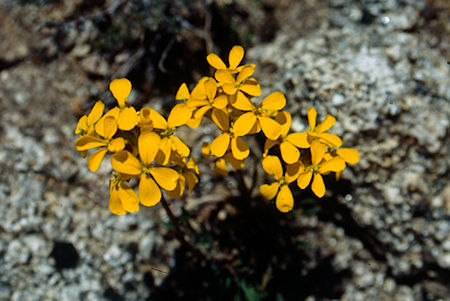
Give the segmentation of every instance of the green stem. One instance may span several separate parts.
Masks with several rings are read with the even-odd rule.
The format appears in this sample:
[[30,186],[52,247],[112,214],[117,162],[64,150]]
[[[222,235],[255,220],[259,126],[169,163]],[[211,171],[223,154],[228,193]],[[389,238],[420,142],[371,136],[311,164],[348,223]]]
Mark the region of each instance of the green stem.
[[171,222],[174,227],[175,231],[175,235],[176,237],[182,245],[186,246],[193,254],[197,255],[202,258],[206,259],[206,255],[189,242],[185,237],[185,233],[181,228],[179,224],[179,220],[174,214],[164,197],[165,196],[162,196],[161,201],[161,203]]

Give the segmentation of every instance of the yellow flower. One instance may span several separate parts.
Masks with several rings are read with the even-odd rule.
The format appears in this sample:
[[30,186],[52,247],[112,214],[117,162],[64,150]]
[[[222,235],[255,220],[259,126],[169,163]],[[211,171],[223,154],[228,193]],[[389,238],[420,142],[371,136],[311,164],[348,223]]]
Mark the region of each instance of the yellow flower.
[[171,162],[175,163],[176,165],[174,168],[176,169],[179,175],[176,188],[171,191],[167,191],[168,195],[173,198],[179,198],[183,194],[186,182],[188,187],[188,191],[191,193],[198,182],[198,178],[196,174],[198,174],[198,167],[196,161],[192,158],[188,161],[184,158],[178,157],[180,156],[175,155],[175,158],[171,158]]
[[352,164],[356,164],[359,160],[359,153],[356,149],[348,148],[341,148],[336,150],[336,154],[340,157],[347,163]]
[[81,137],[76,141],[75,145],[78,151],[86,151],[91,148],[102,147],[95,152],[89,157],[88,162],[88,166],[90,170],[94,172],[97,171],[104,157],[108,151],[112,153],[122,150],[125,146],[125,140],[121,137],[113,139],[112,138],[117,131],[117,123],[114,117],[108,116],[102,118],[103,122],[98,123],[95,128],[95,132],[98,136],[90,135],[86,135]]
[[294,164],[299,160],[300,156],[300,152],[297,148],[302,146],[302,140],[301,133],[292,133],[288,135],[290,128],[292,118],[290,114],[285,111],[280,111],[275,118],[275,119],[281,127],[280,137],[276,140],[267,139],[264,146],[264,150],[263,157],[267,156],[268,151],[274,146],[279,144],[280,148],[281,156],[284,162],[288,164]]
[[142,108],[139,113],[139,123],[140,131],[141,133],[145,132],[149,132],[153,130],[153,122],[151,118],[151,115],[152,109],[148,108]]
[[251,132],[252,128],[256,127],[258,128],[257,133],[261,128],[266,137],[272,140],[278,139],[282,130],[280,124],[270,117],[275,112],[282,109],[285,106],[286,102],[285,96],[280,92],[276,91],[271,94],[264,99],[260,105],[256,105],[247,99],[241,99],[238,110],[247,111],[247,112],[240,116],[234,123],[234,133],[238,136],[243,136]]
[[205,81],[209,79],[210,77],[203,76],[198,82],[192,91],[192,93],[190,93],[188,88],[186,84],[182,83],[179,88],[176,95],[176,100],[188,100],[192,97],[193,98],[201,99],[205,95],[204,86]]
[[94,132],[94,126],[96,122],[100,119],[103,114],[104,109],[104,105],[102,101],[98,100],[95,104],[91,111],[87,116],[85,115],[81,117],[77,125],[75,132],[75,134],[83,134],[81,135],[89,134],[93,132]]
[[[231,152],[232,151],[227,151],[223,156],[223,157],[218,158],[215,162],[214,171],[219,174],[224,176],[228,176],[227,161],[234,169],[239,170],[243,168],[245,160],[239,160],[235,158]],[[211,151],[211,144],[204,142],[202,145],[202,156],[206,158],[212,156]]]
[[219,70],[215,73],[215,77],[224,92],[231,97],[230,101],[231,105],[237,109],[241,109],[239,104],[248,100],[247,96],[243,93],[245,93],[251,96],[257,96],[261,95],[261,91],[260,86],[255,79],[249,77],[253,74],[254,70],[254,66],[244,66],[235,79],[229,70]]
[[307,187],[311,181],[311,178],[314,176],[311,187],[314,194],[320,198],[324,196],[325,192],[325,187],[322,176],[331,172],[337,172],[341,171],[345,168],[345,164],[344,160],[338,157],[331,158],[330,160],[324,160],[324,158],[327,146],[317,140],[312,141],[310,150],[311,152],[311,165],[305,168],[305,171],[299,174],[297,181],[299,188],[303,189]]
[[228,114],[224,111],[219,109],[213,109],[211,116],[212,119],[222,131],[223,133],[216,138],[210,145],[210,154],[220,158],[224,156],[227,150],[231,149],[232,156],[237,160],[243,160],[248,157],[250,152],[249,148],[243,139],[235,134],[233,129],[230,125]]
[[175,170],[165,167],[155,167],[151,164],[159,148],[160,139],[159,135],[153,132],[146,132],[148,133],[141,134],[138,139],[138,147],[140,160],[135,157],[129,152],[125,150],[121,150],[113,155],[111,162],[113,169],[123,174],[135,176],[140,175],[139,190],[139,201],[145,206],[152,206],[158,203],[161,198],[161,192],[160,187],[168,191],[174,190],[177,186],[178,174]]
[[215,163],[214,170],[217,174],[219,174],[223,176],[228,176],[228,171],[226,162],[227,163],[229,163],[234,169],[239,170],[243,168],[244,164],[244,160],[238,160],[228,151],[222,158],[218,158]]
[[226,95],[217,95],[217,83],[214,78],[209,78],[203,82],[202,89],[193,97],[191,97],[185,102],[188,107],[196,109],[193,115],[193,123],[198,125],[202,122],[203,117],[206,113],[214,108],[220,109],[224,109],[228,103],[228,99]]
[[133,129],[137,125],[139,121],[137,113],[134,107],[128,105],[126,100],[130,93],[132,88],[131,84],[129,80],[125,78],[115,79],[111,82],[109,87],[114,97],[117,101],[119,107],[114,108],[108,112],[111,116],[113,116],[117,119],[118,127],[119,129],[127,131]]
[[169,161],[172,151],[176,151],[180,156],[185,157],[189,156],[190,152],[190,148],[176,136],[174,134],[176,128],[187,123],[192,114],[192,109],[185,104],[177,104],[172,109],[167,120],[154,109],[149,109],[149,118],[152,120],[153,128],[161,130],[159,133],[161,139],[159,147],[159,151],[157,154],[156,161],[165,166]]
[[209,64],[213,67],[218,70],[225,70],[229,71],[233,74],[239,72],[240,70],[243,66],[239,66],[244,56],[244,50],[242,46],[235,45],[231,50],[230,50],[228,59],[229,65],[229,67],[227,67],[220,57],[213,53],[212,53],[207,56],[207,60]]
[[300,148],[309,148],[313,140],[318,140],[323,143],[330,147],[340,147],[342,144],[342,140],[337,136],[333,134],[326,132],[335,123],[336,119],[330,115],[327,115],[325,119],[320,124],[316,126],[316,119],[317,113],[315,109],[309,106],[308,111],[308,121],[310,128],[304,133],[299,133],[299,139],[301,139]]
[[269,200],[270,200],[277,196],[276,201],[276,206],[278,210],[284,213],[291,211],[294,205],[294,199],[291,191],[288,185],[294,181],[295,181],[295,176],[290,175],[288,169],[283,177],[283,169],[280,161],[278,157],[269,155],[265,158],[262,163],[264,169],[268,174],[273,175],[276,181],[271,184],[265,184],[260,187],[260,192],[262,196]]
[[139,200],[138,196],[135,191],[122,181],[124,180],[119,177],[115,177],[114,179],[110,180],[110,193],[109,208],[111,212],[115,214],[120,215],[124,214],[128,212],[134,212],[139,210]]
[[[325,154],[325,160],[329,160],[336,156],[343,159],[346,163],[351,164],[356,164],[359,160],[359,153],[356,149],[348,148],[339,148],[341,149],[334,150],[330,153]],[[339,179],[342,173],[342,171],[338,171],[340,172],[336,172],[336,180],[340,180]]]

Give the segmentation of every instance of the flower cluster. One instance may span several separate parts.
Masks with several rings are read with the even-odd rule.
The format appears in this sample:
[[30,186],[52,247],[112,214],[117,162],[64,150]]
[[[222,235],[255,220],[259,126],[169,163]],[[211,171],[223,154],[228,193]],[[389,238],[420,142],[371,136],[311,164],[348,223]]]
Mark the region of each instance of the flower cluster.
[[[356,164],[359,160],[359,154],[357,150],[349,148],[340,148],[342,141],[338,136],[327,132],[335,122],[335,118],[329,115],[318,125],[316,125],[316,119],[317,113],[315,109],[311,107],[308,110],[308,121],[310,128],[306,132],[298,133],[289,133],[291,118],[290,114],[285,111],[281,112],[277,115],[277,119],[282,125],[282,132],[280,136],[277,140],[267,139],[264,148],[263,168],[268,174],[272,175],[276,181],[270,185],[265,184],[260,187],[260,191],[263,196],[268,199],[272,199],[276,197],[276,206],[282,212],[288,212],[294,207],[294,199],[291,191],[288,185],[296,180],[299,189],[305,189],[310,183],[312,178],[311,188],[314,194],[320,198],[324,196],[326,190],[322,176],[334,171],[338,179],[347,164]],[[276,145],[279,145],[279,152],[285,164],[285,171],[284,175],[281,161],[278,156],[271,155],[267,155],[270,149]]]
[[[110,89],[118,105],[104,114],[104,104],[99,100],[88,115],[80,118],[75,134],[81,134],[75,144],[84,158],[90,149],[98,149],[88,157],[88,168],[93,171],[97,170],[106,154],[110,153],[113,176],[110,182],[110,210],[116,214],[137,211],[140,205],[153,206],[160,201],[163,189],[169,197],[178,198],[183,194],[186,184],[190,193],[198,182],[198,169],[195,160],[190,157],[190,149],[176,134],[177,127],[185,125],[195,129],[207,118],[217,126],[220,133],[212,142],[202,144],[202,154],[206,157],[213,157],[215,162],[214,170],[220,175],[228,175],[229,168],[242,169],[251,152],[244,137],[262,132],[266,140],[263,155],[263,169],[275,179],[275,183],[261,185],[260,192],[266,199],[276,198],[276,207],[283,212],[291,211],[294,201],[289,184],[295,181],[302,190],[312,181],[312,190],[319,198],[325,194],[325,188],[322,176],[334,171],[338,178],[347,163],[356,163],[360,156],[355,149],[339,148],[343,143],[339,137],[327,132],[336,120],[330,114],[320,124],[316,126],[316,112],[312,107],[307,111],[310,129],[303,133],[290,133],[291,115],[282,109],[286,106],[286,97],[277,90],[260,101],[254,99],[261,95],[260,84],[252,77],[256,65],[243,65],[244,49],[240,46],[234,46],[229,53],[228,66],[215,54],[208,54],[207,61],[216,70],[213,77],[202,77],[191,91],[185,83],[181,85],[175,97],[178,102],[172,109],[167,120],[152,108],[143,108],[138,112],[126,101],[131,91],[131,83],[126,79],[116,79],[111,82]],[[130,185],[131,179],[139,177],[138,194]],[[279,157],[272,154],[276,145],[279,149]]]
[[[192,112],[186,105],[180,104],[173,107],[167,120],[155,110],[150,108],[144,108],[137,112],[126,100],[131,91],[131,83],[125,78],[113,80],[110,85],[110,89],[118,105],[104,114],[104,105],[100,100],[95,104],[89,115],[81,117],[75,132],[81,135],[74,144],[83,156],[87,156],[87,151],[94,148],[99,148],[88,157],[88,166],[91,171],[97,171],[102,161],[107,153],[112,154],[111,165],[114,170],[110,185],[110,196],[109,209],[116,214],[122,214],[139,210],[139,204],[146,206],[152,206],[158,203],[162,196],[161,189],[166,191],[168,195],[175,198],[181,196],[186,184],[191,192],[198,182],[198,169],[195,160],[189,157],[190,149],[184,142],[175,135],[177,127],[184,125],[190,119]],[[129,185],[130,179],[139,177],[138,195]]]

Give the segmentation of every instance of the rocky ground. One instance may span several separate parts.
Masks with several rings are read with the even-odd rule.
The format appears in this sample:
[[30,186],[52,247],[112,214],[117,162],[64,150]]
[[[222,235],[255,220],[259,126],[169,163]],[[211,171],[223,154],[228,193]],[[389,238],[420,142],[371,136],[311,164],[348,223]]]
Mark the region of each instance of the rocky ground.
[[[159,288],[168,288],[175,279],[174,266],[182,265],[175,254],[179,244],[174,240],[164,212],[160,206],[142,209],[138,213],[117,217],[107,209],[109,169],[106,163],[93,175],[73,146],[76,121],[99,97],[110,105],[114,101],[106,90],[112,77],[128,76],[136,87],[130,100],[137,106],[148,105],[163,109],[173,104],[173,95],[181,81],[192,82],[208,71],[203,56],[211,49],[225,54],[233,43],[249,44],[246,60],[257,65],[256,75],[266,95],[275,90],[285,93],[296,131],[305,129],[307,107],[313,105],[322,119],[328,112],[338,119],[332,130],[343,138],[345,145],[359,149],[362,161],[347,169],[338,183],[329,178],[327,196],[318,202],[318,212],[313,215],[290,215],[286,219],[301,230],[297,237],[309,245],[305,252],[309,262],[300,271],[311,289],[305,289],[301,299],[382,300],[450,300],[450,185],[449,181],[450,151],[449,8],[444,1],[292,1],[212,1],[206,6],[199,1],[181,1],[163,8],[141,1],[41,1],[7,1],[0,2],[0,266],[0,300],[123,300],[158,299]],[[228,187],[206,172],[198,192],[187,200],[191,214],[205,214],[199,205],[229,196]],[[233,207],[224,206],[218,215],[222,221],[233,216]],[[226,23],[234,24],[232,35]],[[180,214],[179,202],[172,205]],[[122,13],[131,18],[121,22]],[[138,18],[135,11],[147,12]],[[191,137],[191,146],[199,142]],[[169,86],[168,78],[177,82]]]

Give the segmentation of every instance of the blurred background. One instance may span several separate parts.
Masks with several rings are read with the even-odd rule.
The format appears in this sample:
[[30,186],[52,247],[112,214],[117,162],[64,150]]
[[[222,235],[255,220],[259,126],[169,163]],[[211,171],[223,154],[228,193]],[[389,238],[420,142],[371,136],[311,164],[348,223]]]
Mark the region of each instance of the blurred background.
[[[450,149],[450,6],[446,0],[235,0],[190,0],[168,1],[140,0],[1,0],[0,11],[0,300],[332,300],[450,300],[450,185],[449,181]],[[254,196],[242,196],[234,176],[223,178],[214,174],[209,162],[201,163],[200,183],[193,194],[169,202],[192,243],[211,257],[207,259],[194,255],[176,240],[172,227],[161,205],[118,217],[108,211],[110,166],[104,162],[97,173],[92,173],[74,147],[76,122],[100,99],[110,108],[116,104],[107,87],[113,78],[128,77],[134,86],[129,102],[137,108],[152,107],[166,115],[175,102],[175,94],[182,81],[191,86],[204,75],[213,75],[205,56],[213,51],[226,60],[230,48],[238,43],[246,49],[245,63],[256,64],[255,78],[260,82],[264,97],[277,89],[286,95],[295,131],[307,129],[306,109],[314,105],[321,120],[328,113],[338,118],[331,131],[343,138],[344,146],[359,149],[360,162],[347,168],[338,182],[331,176],[326,179],[327,194],[320,201],[308,190],[295,190],[296,208],[289,214],[280,214],[272,203]],[[180,129],[180,135],[193,149],[193,156],[200,160],[200,143],[215,138],[215,127],[205,126],[198,130]],[[243,177],[252,184],[254,164]]]

